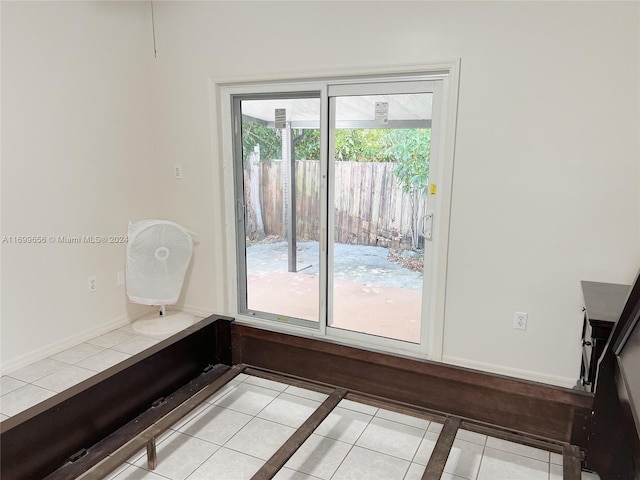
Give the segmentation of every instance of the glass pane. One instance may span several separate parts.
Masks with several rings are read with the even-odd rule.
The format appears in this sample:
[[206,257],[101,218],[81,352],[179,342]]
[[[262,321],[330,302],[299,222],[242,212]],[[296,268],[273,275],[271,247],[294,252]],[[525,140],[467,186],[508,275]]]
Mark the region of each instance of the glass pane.
[[320,180],[319,151],[320,98],[296,98],[290,99],[248,100],[241,101],[245,220],[246,288],[246,306],[248,310],[270,313],[287,320],[293,318],[315,322],[319,321],[319,196]]
[[431,111],[432,93],[416,94],[334,97],[335,106],[334,169],[334,240],[332,270],[333,311],[330,320],[333,327],[416,343],[420,343],[424,252],[424,225],[427,213],[427,194],[431,132]]

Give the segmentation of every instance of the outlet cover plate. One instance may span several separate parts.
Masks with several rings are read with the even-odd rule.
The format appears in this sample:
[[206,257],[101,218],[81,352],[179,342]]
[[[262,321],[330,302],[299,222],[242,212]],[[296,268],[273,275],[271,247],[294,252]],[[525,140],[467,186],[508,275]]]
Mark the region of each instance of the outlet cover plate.
[[514,329],[525,330],[527,325],[528,314],[523,312],[515,312],[514,316],[513,327]]

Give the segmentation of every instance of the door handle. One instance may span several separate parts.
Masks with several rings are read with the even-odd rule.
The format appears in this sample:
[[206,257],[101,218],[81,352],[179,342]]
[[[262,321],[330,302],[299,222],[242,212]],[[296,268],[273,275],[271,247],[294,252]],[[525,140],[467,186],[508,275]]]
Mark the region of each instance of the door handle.
[[433,224],[433,216],[434,216],[433,212],[429,212],[425,215],[424,226],[424,235],[425,239],[430,240],[432,240]]
[[245,210],[246,206],[244,202],[242,200],[238,199],[236,201],[236,221],[240,223],[244,221]]

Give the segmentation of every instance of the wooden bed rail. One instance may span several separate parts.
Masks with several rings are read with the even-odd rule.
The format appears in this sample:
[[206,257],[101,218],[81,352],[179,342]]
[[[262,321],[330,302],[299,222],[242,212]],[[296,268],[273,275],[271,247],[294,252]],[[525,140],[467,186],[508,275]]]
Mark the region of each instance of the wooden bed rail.
[[159,405],[146,411],[91,447],[85,456],[73,462],[69,462],[45,478],[45,480],[66,480],[71,478],[81,480],[97,480],[105,478],[141,449],[147,447],[148,468],[152,470],[157,467],[156,439],[178,421],[187,415],[244,370],[244,366],[230,367],[218,364],[169,396]]
[[[627,480],[640,479],[640,381],[640,278],[640,271],[636,277],[620,317],[615,325],[599,362],[595,389],[594,412],[586,452],[585,465],[599,474],[602,480]],[[626,371],[624,367],[625,361],[627,366]]]
[[[445,457],[458,427],[479,431],[502,429],[506,438],[535,446],[546,445],[550,450],[562,453],[571,472],[565,478],[574,480],[580,453],[577,447],[569,448],[569,443],[583,448],[587,439],[593,398],[592,394],[437,363],[350,347],[329,342],[278,333],[238,324],[228,317],[211,316],[186,330],[42,403],[1,423],[0,444],[2,451],[0,477],[4,480],[51,478],[95,478],[111,469],[135,449],[148,445],[152,467],[154,459],[154,437],[177,417],[183,415],[248,365],[247,373],[270,372],[329,393],[329,399],[257,474],[256,479],[270,479],[342,397],[364,402],[383,402],[387,408],[410,409],[440,418],[447,427],[437,455],[426,471],[432,476],[443,469]],[[171,400],[165,403],[152,407],[155,401],[165,396]],[[102,460],[115,453],[114,460]]]
[[239,363],[381,397],[494,425],[540,437],[573,444],[583,447],[586,443],[593,399],[593,395],[589,393],[501,376],[449,365],[365,350],[324,341],[282,334],[234,323],[232,327],[233,363]]
[[81,456],[91,447],[149,409],[156,400],[169,395],[200,375],[212,365],[221,364],[231,365],[230,334],[230,317],[212,316],[107,370],[31,408],[0,423],[0,479],[5,480],[42,479],[68,462],[70,458]]

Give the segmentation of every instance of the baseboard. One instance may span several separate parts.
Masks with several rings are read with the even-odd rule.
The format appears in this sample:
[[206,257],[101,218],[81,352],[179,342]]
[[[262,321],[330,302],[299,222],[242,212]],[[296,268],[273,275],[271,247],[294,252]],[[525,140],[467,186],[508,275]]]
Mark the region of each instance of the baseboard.
[[200,317],[205,318],[211,315],[215,314],[219,314],[219,312],[215,312],[210,309],[195,306],[191,305],[183,305],[181,306],[175,306],[174,309]]
[[442,360],[444,363],[469,368],[476,370],[493,373],[526,380],[568,388],[575,387],[577,379],[573,378],[546,374],[527,370],[501,366],[493,364],[466,359],[458,357],[445,355]]
[[13,359],[0,364],[0,374],[5,375],[51,356],[103,334],[126,325],[149,312],[143,311],[133,315],[121,315],[110,321],[61,340],[32,351]]

